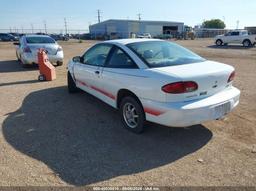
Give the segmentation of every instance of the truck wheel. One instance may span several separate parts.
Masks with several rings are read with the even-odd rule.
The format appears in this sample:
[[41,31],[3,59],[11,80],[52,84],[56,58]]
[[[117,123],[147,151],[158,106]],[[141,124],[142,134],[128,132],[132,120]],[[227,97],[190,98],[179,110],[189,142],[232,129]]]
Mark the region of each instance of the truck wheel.
[[70,73],[70,72],[67,73],[67,77],[68,89],[69,93],[75,93],[79,91],[79,90],[76,85]]
[[250,47],[252,45],[250,40],[247,39],[243,41],[243,46],[246,47]]
[[145,115],[144,110],[140,103],[133,97],[129,96],[128,96],[124,98],[123,98],[121,102],[119,111],[122,118],[122,121],[126,129],[137,134],[138,134],[142,133],[144,129],[145,119]]
[[215,42],[217,46],[221,46],[223,43],[223,41],[219,39],[217,40],[215,41],[217,42]]

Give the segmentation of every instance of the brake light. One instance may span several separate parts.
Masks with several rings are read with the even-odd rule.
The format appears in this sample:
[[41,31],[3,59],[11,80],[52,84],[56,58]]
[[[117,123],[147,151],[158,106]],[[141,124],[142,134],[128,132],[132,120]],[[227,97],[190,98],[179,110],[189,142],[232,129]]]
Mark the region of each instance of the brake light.
[[197,90],[198,88],[198,84],[195,82],[191,81],[188,81],[184,82],[177,82],[169,84],[166,85],[162,87],[162,91],[164,91],[166,93],[175,94],[179,94],[192,92]]
[[24,47],[23,51],[26,53],[31,53],[31,49],[27,46],[28,47]]
[[229,83],[233,81],[235,77],[235,71],[233,71],[229,77],[228,82]]

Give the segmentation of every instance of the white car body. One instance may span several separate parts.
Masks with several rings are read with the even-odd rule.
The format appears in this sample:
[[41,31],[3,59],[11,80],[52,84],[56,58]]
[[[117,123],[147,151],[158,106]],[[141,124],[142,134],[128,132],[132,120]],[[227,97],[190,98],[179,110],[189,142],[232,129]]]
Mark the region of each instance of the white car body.
[[151,39],[152,37],[150,33],[145,33],[141,35],[137,35],[137,38],[140,38]]
[[[231,66],[211,61],[206,61],[198,63],[172,66],[155,68],[151,68],[136,54],[129,48],[125,45],[137,42],[161,41],[150,39],[123,39],[103,42],[99,44],[106,44],[113,45],[121,49],[127,53],[137,65],[138,69],[124,69],[95,66],[85,64],[71,60],[68,65],[68,70],[72,77],[77,87],[93,95],[113,107],[118,109],[119,105],[119,99],[120,91],[127,90],[133,93],[139,100],[144,110],[146,120],[152,122],[167,126],[178,127],[184,127],[202,123],[206,121],[219,119],[227,114],[238,105],[239,101],[240,91],[236,88],[232,86],[232,82],[227,82],[230,75],[235,69]],[[194,92],[182,94],[167,94],[160,89],[167,84],[181,81],[194,81],[198,83],[198,89]]]
[[[247,30],[234,30],[229,32],[224,35],[219,35],[215,37],[215,42],[217,45],[228,44],[243,44],[245,46],[250,46],[255,44],[256,40],[256,35],[249,35]],[[223,44],[218,44],[219,39],[222,43]]]
[[[16,49],[16,55],[18,60],[20,60],[23,65],[27,65],[38,64],[38,58],[37,54],[39,49],[45,49],[47,52],[48,57],[50,62],[52,63],[56,63],[59,65],[63,65],[64,55],[62,48],[55,40],[48,36],[44,35],[25,35],[20,38],[19,43],[14,43],[17,44]],[[52,39],[53,43],[35,43],[31,44],[27,42],[26,38],[48,38]]]

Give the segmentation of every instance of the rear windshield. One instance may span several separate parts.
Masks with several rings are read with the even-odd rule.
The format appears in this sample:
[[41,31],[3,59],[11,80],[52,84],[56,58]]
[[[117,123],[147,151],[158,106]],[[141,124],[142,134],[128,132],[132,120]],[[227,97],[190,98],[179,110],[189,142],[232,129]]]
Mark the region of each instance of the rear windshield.
[[153,68],[157,67],[161,67],[179,65],[196,63],[205,61],[206,60],[194,53],[189,50],[178,45],[177,44],[165,41],[149,41],[145,42],[139,42],[128,44],[127,46],[141,58],[148,66]]
[[55,42],[55,40],[49,37],[26,37],[26,40],[28,44],[54,44]]

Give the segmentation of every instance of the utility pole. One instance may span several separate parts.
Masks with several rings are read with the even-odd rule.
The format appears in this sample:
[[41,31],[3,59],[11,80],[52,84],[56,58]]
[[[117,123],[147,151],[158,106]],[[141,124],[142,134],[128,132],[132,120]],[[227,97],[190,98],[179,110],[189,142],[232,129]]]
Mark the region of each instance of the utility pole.
[[10,33],[12,33],[12,28],[10,26]]
[[101,11],[98,9],[97,11],[98,23],[102,22],[101,21]]
[[138,19],[140,22],[141,20],[141,16],[142,14],[140,12],[138,15],[137,13]]
[[237,24],[236,29],[239,29],[239,25],[240,21],[238,20],[237,19],[236,24]]
[[32,35],[34,32],[34,28],[33,23],[31,23],[31,27]]
[[46,21],[42,22],[44,23],[45,34],[47,34],[47,28]]
[[64,18],[65,33],[67,34],[68,33],[67,24],[66,18]]

